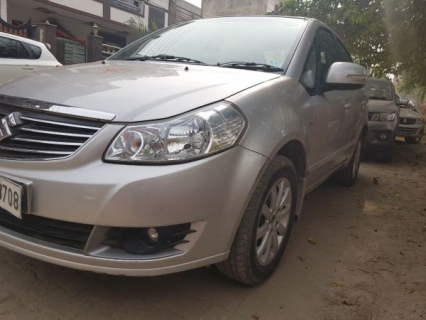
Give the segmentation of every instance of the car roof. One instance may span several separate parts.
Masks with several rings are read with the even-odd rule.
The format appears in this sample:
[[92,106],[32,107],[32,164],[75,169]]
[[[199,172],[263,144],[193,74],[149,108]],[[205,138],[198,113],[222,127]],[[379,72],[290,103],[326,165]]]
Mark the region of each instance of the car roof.
[[244,15],[238,16],[240,15],[234,16],[228,16],[224,15],[226,16],[211,17],[203,19],[195,20],[193,21],[198,22],[200,22],[208,20],[225,19],[227,20],[235,18],[235,19],[239,19],[243,18],[248,19],[254,19],[252,20],[259,19],[267,18],[274,19],[283,19],[281,18],[290,19],[295,19],[299,20],[312,21],[317,19],[308,18],[299,16],[294,16],[274,15],[256,15],[250,16]]
[[7,33],[1,32],[0,31],[0,36],[11,39],[19,41],[22,41],[31,44],[44,47],[44,45],[43,43],[38,41],[32,40],[28,38],[22,37]]

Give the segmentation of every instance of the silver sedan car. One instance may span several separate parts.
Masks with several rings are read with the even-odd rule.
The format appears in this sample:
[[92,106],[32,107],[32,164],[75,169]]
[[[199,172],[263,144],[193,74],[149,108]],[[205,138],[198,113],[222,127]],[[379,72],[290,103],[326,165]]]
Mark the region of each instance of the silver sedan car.
[[102,273],[133,276],[151,276],[171,273],[213,264],[227,276],[250,285],[261,283],[271,274],[279,262],[288,241],[293,223],[300,214],[304,195],[333,175],[342,185],[352,185],[356,180],[367,128],[367,97],[363,89],[366,76],[365,69],[353,63],[350,55],[336,35],[319,21],[301,18],[269,17],[233,17],[202,20],[178,24],[151,34],[128,46],[106,61],[55,69],[10,82],[0,87],[0,110],[2,114],[0,137],[0,245],[34,258],[68,267]]

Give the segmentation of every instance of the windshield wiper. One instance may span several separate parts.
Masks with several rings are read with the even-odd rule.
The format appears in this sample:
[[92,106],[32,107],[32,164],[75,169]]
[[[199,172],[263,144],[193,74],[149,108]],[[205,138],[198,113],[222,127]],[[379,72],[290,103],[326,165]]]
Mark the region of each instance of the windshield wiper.
[[190,58],[171,55],[161,54],[158,55],[150,56],[145,55],[141,56],[135,56],[127,58],[126,60],[135,61],[135,60],[144,61],[150,60],[167,61],[186,62],[200,64],[206,65],[207,64],[203,62],[195,59]]
[[283,69],[278,67],[273,66],[268,64],[254,62],[234,61],[230,61],[232,62],[218,63],[218,66],[223,67],[231,68],[244,69],[255,70],[269,72],[278,72],[283,71]]

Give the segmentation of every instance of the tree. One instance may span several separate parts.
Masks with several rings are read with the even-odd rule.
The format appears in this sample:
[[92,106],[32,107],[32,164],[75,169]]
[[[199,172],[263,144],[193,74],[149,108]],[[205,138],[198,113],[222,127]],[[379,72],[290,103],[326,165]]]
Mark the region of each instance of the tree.
[[129,26],[133,33],[140,37],[142,37],[148,34],[157,30],[158,30],[158,28],[154,21],[152,20],[149,21],[149,25],[148,27],[146,26],[144,21],[141,17],[137,16],[135,17],[131,17],[128,21],[127,19],[126,24]]
[[297,16],[305,16],[319,19],[335,30],[354,56],[357,63],[371,68],[371,76],[380,77],[385,77],[389,74],[403,75],[403,84],[401,88],[407,93],[416,92],[423,100],[426,95],[426,33],[423,29],[426,25],[426,0],[284,0],[274,14]]
[[426,0],[384,0],[385,5],[386,19],[386,23],[391,37],[392,51],[394,56],[394,60],[398,65],[398,73],[402,75],[403,80],[401,89],[407,93],[417,92],[422,101],[426,95],[426,34],[424,30],[426,23]]

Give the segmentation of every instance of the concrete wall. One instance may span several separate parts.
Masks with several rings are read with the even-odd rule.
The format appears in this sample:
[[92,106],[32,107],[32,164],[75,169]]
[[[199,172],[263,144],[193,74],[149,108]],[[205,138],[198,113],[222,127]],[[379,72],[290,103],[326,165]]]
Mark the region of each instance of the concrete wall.
[[276,7],[281,1],[279,0],[268,0],[267,5],[267,13],[274,11]]
[[182,8],[198,15],[201,15],[201,8],[194,5],[184,0],[176,0],[176,2],[177,6],[182,7]]
[[263,15],[267,13],[267,5],[268,0],[203,0],[202,5],[202,15],[205,17],[226,16],[249,15]]
[[65,6],[78,10],[84,11],[95,15],[100,16],[102,17],[103,13],[103,4],[99,2],[92,0],[71,0],[73,1],[67,0],[49,0],[52,2]]
[[8,12],[7,7],[8,1],[6,0],[0,0],[0,18],[1,18],[5,21],[9,20],[8,19],[7,14]]

